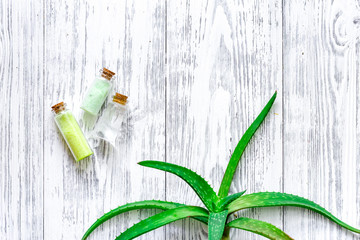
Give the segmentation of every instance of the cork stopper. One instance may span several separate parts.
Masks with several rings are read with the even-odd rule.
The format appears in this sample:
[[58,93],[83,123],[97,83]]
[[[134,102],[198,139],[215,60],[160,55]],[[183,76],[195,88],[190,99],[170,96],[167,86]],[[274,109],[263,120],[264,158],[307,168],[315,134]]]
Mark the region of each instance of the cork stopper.
[[115,93],[115,95],[113,97],[113,102],[114,102],[124,105],[126,104],[127,100],[128,97],[119,93]]
[[101,76],[108,80],[111,80],[112,78],[115,74],[115,73],[105,68],[104,68],[99,72],[101,72]]
[[51,107],[53,112],[56,114],[66,109],[66,104],[63,102],[61,102]]

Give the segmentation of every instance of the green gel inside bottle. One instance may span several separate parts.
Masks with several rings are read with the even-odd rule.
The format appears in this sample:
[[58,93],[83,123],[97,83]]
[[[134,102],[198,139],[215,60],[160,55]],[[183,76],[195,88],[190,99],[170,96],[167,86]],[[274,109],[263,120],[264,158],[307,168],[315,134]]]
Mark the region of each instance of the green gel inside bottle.
[[96,78],[94,82],[88,91],[83,101],[81,108],[82,109],[87,112],[93,115],[97,115],[98,114],[108,95],[111,89],[112,85],[111,80],[114,74],[116,73],[114,73],[109,70],[105,68],[104,67],[101,71],[101,76],[97,77]]
[[54,112],[56,113],[55,117],[55,121],[66,142],[76,161],[79,161],[93,154],[93,152],[90,147],[83,133],[71,111],[65,109],[65,104],[62,102],[52,107]]

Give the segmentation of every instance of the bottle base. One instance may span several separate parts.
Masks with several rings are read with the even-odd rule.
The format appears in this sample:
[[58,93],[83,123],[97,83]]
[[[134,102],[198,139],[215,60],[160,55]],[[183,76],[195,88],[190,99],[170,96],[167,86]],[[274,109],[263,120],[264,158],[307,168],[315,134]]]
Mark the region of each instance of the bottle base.
[[81,157],[77,159],[76,158],[76,162],[78,162],[94,154],[93,152],[90,153]]
[[99,113],[95,113],[90,111],[82,106],[80,108],[86,112],[87,113],[93,116],[97,116],[98,114]]

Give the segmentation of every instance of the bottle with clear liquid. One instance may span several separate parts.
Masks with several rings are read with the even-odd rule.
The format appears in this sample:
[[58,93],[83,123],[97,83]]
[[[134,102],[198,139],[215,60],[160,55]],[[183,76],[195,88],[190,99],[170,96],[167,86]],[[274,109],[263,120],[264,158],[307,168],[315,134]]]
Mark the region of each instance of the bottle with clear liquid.
[[95,136],[106,141],[115,146],[115,142],[120,132],[122,124],[126,115],[127,109],[126,102],[127,104],[127,96],[117,93],[113,97],[111,101],[109,101],[108,105],[99,119],[95,127],[94,132]]
[[92,85],[88,91],[82,103],[81,108],[82,109],[88,113],[96,116],[99,112],[107,97],[112,87],[112,79],[115,74],[115,73],[105,68],[103,68],[100,72],[100,76],[97,76],[94,81]]
[[66,105],[64,101],[52,106],[52,110],[55,114],[54,118],[57,125],[71,152],[77,162],[93,154],[93,152],[88,143],[85,137],[74,116],[70,110],[66,109]]

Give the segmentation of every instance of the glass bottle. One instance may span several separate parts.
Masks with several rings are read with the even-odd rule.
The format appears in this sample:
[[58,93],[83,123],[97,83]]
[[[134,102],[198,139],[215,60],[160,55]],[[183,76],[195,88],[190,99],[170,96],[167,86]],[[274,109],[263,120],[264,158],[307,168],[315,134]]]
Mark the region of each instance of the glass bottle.
[[115,146],[116,139],[120,132],[123,121],[126,114],[127,108],[126,104],[127,102],[127,96],[117,93],[116,93],[108,104],[98,122],[95,127],[94,132],[95,136],[104,140]]
[[112,85],[111,79],[115,74],[115,73],[105,68],[103,68],[100,72],[100,76],[97,76],[94,81],[87,93],[82,103],[81,108],[82,109],[92,115],[97,115],[99,112],[109,93],[111,89]]
[[70,110],[66,109],[66,105],[63,101],[51,107],[52,111],[56,114],[54,118],[56,123],[70,150],[76,161],[79,161],[93,154],[93,152],[90,147],[85,137],[74,116]]

